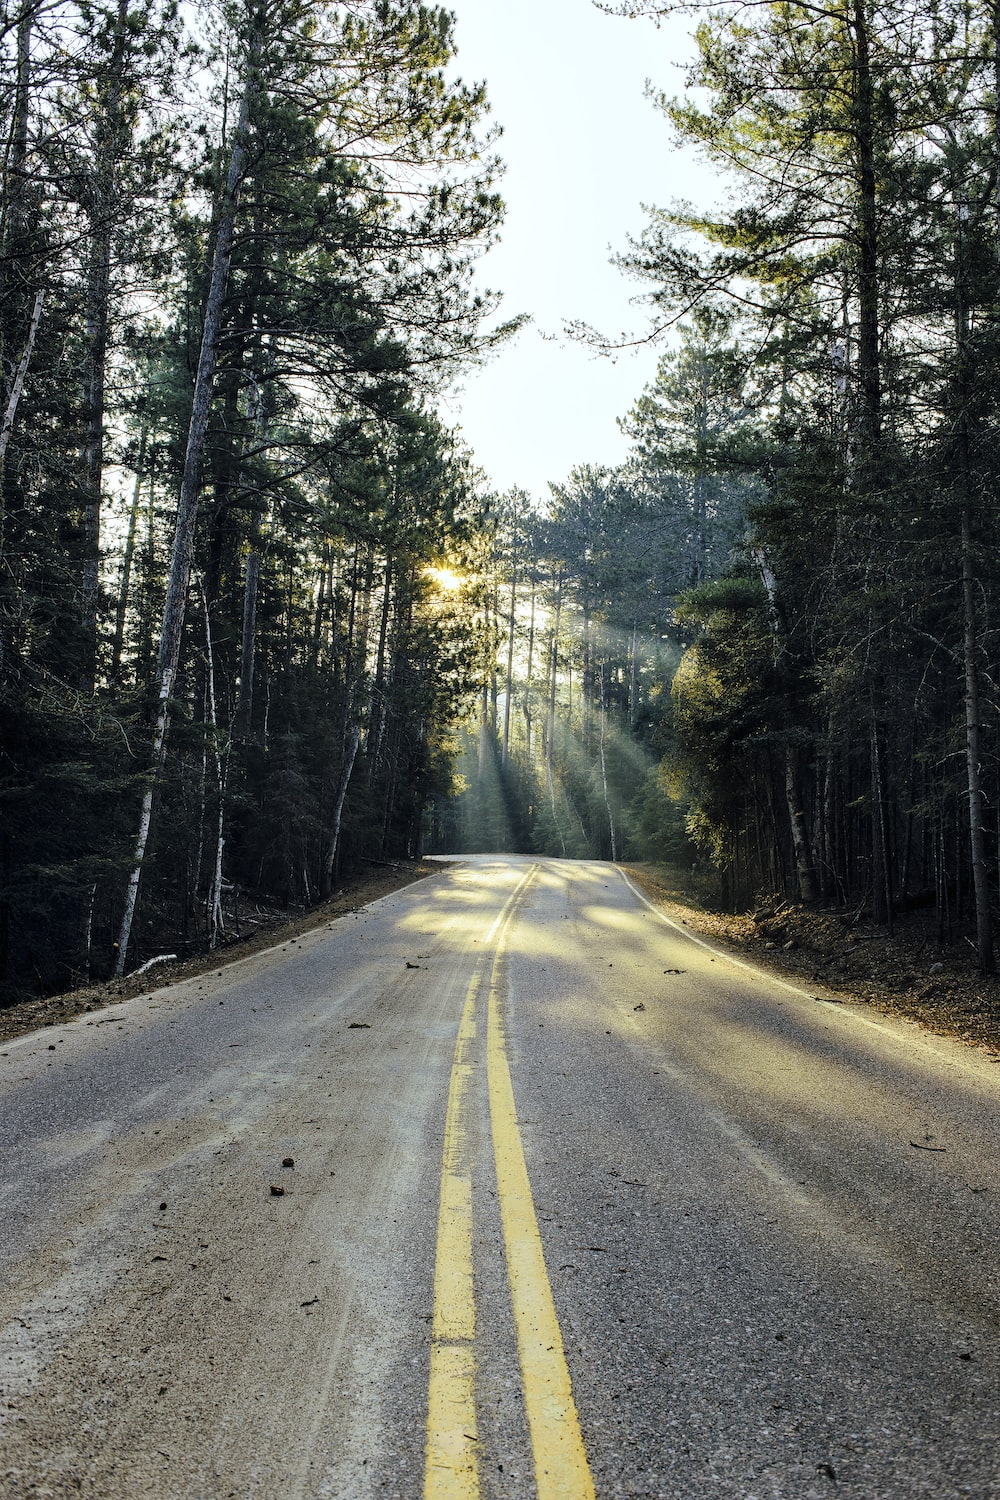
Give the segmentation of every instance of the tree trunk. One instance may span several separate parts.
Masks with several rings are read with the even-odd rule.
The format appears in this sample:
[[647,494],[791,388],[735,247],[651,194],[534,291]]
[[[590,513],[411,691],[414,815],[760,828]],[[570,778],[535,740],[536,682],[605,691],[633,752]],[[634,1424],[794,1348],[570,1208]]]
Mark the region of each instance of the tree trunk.
[[96,133],[93,171],[86,189],[89,242],[85,310],[85,347],[83,393],[83,520],[84,552],[82,572],[81,611],[86,641],[86,655],[82,663],[81,690],[92,693],[96,683],[102,495],[104,455],[106,367],[110,322],[112,235],[118,209],[117,173],[128,146],[128,133],[122,119],[122,100],[128,36],[127,0],[119,0],[112,49],[104,74],[105,83]]
[[878,855],[878,869],[874,884],[875,905],[881,907],[888,934],[892,937],[894,928],[893,850],[890,832],[885,770],[878,726],[873,707],[871,725],[871,747],[872,779],[874,794],[874,845]]
[[991,11],[993,82],[993,129],[992,133],[993,169],[994,252],[998,269],[1000,269],[1000,0],[993,0]]
[[15,373],[0,429],[0,473],[1,475],[18,404],[22,393],[40,320],[44,293],[40,289],[36,294],[28,334],[22,354]]
[[525,702],[526,758],[529,765],[531,764],[533,719],[532,712],[532,679],[535,633],[536,579],[532,576],[530,604],[530,615],[525,682]]
[[978,658],[977,586],[972,516],[972,488],[973,482],[970,431],[969,323],[966,299],[964,221],[967,211],[961,187],[955,194],[958,206],[956,238],[956,340],[958,356],[958,414],[957,429],[959,482],[961,495],[960,538],[962,597],[964,691],[968,812],[979,969],[984,976],[995,971],[991,905],[985,834],[986,807],[982,783],[981,710]]
[[179,661],[200,491],[200,471],[211,409],[225,295],[232,258],[237,210],[246,154],[246,140],[252,102],[257,86],[255,72],[260,45],[260,36],[255,34],[251,44],[245,87],[235,134],[219,219],[192,406],[157,661],[157,709],[138,830],[117,947],[115,975],[123,975],[152,816],[155,785],[163,760],[169,719],[169,705]]
[[615,823],[609,797],[605,750],[606,718],[604,667],[603,661],[599,669],[600,699],[600,729],[599,740],[600,760],[603,794],[610,835],[610,855],[612,862],[618,861]]
[[213,865],[206,902],[206,920],[210,949],[214,950],[224,933],[224,920],[222,906],[224,837],[225,829],[225,771],[223,758],[220,750],[215,688],[214,654],[211,627],[211,619],[208,596],[202,584],[201,591],[205,623],[206,657],[206,693],[208,728],[213,758],[216,800],[216,822]]
[[393,597],[393,561],[387,556],[385,565],[382,604],[380,614],[374,681],[371,694],[367,753],[369,786],[373,783],[381,758],[386,716],[386,683],[387,649]]
[[116,607],[115,629],[109,678],[112,687],[117,685],[121,669],[121,660],[124,644],[124,633],[141,494],[141,490],[149,430],[144,424],[141,430],[135,480],[129,514],[119,587],[119,595]]
[[343,756],[328,833],[328,841],[323,865],[322,894],[324,900],[332,894],[333,876],[339,845],[343,808],[360,741],[360,727],[353,723],[348,729]]
[[786,722],[786,741],[784,753],[784,785],[799,896],[805,904],[815,904],[818,894],[817,880],[808,834],[806,815],[801,792],[798,751],[790,737],[794,727],[792,696],[787,677],[787,631],[779,602],[777,580],[762,550],[757,549],[754,554],[767,595],[773,642],[774,662],[781,686]]
[[[32,316],[27,338],[12,384],[10,393],[0,428],[0,566],[3,561],[5,549],[5,521],[7,506],[7,499],[4,475],[6,454],[19,400],[22,392],[41,315],[43,292],[38,290],[35,298]],[[4,635],[0,629],[0,668],[2,668],[6,657],[6,649]]]
[[982,786],[981,711],[977,656],[976,586],[970,505],[967,500],[963,506],[961,531],[964,665],[967,782],[971,856],[977,933],[977,952],[981,974],[992,974],[995,970],[991,907],[985,838],[985,800]]
[[480,787],[483,786],[488,758],[489,736],[489,681],[488,676],[483,681],[480,693],[480,717],[478,741],[477,768],[477,781]]
[[554,774],[554,753],[556,696],[558,679],[558,644],[562,599],[562,573],[560,569],[557,579],[557,590],[551,638],[551,672],[549,686],[546,745],[546,780],[553,820],[559,835],[563,856],[566,852],[565,840],[557,815]]
[[508,761],[511,713],[513,690],[513,665],[515,634],[517,582],[517,566],[515,557],[512,575],[505,680],[505,701],[503,721],[501,762],[505,767]]
[[877,213],[877,183],[875,165],[874,87],[871,68],[869,26],[865,0],[853,0],[852,25],[856,65],[855,118],[855,139],[858,166],[859,222],[858,226],[859,318],[858,366],[860,393],[860,416],[859,433],[863,464],[868,467],[872,463],[881,428],[881,380],[879,338],[879,255]]
[[556,699],[558,676],[558,644],[562,599],[562,575],[561,570],[557,577],[557,587],[551,636],[549,669],[547,682],[548,696],[546,726],[546,770],[547,782],[551,792],[553,785],[553,766]]
[[633,620],[630,653],[629,700],[629,726],[634,729],[637,715],[638,697],[638,642],[637,621]]
[[248,555],[246,564],[242,621],[240,680],[236,720],[238,737],[246,742],[251,736],[256,646],[256,621],[261,557],[258,549],[254,548]]

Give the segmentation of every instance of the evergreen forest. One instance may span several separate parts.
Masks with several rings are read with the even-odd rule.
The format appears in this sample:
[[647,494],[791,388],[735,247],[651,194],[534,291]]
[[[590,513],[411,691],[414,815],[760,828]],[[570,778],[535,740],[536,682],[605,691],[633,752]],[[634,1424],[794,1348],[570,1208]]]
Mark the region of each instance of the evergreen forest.
[[[663,342],[657,375],[621,419],[631,450],[619,468],[576,467],[540,507],[519,490],[497,495],[440,415],[442,393],[514,332],[472,274],[502,224],[497,143],[483,86],[460,81],[451,14],[406,0],[235,0],[194,11],[165,0],[4,0],[0,70],[4,154],[0,216],[0,990],[6,1001],[136,969],[152,957],[230,941],[256,901],[303,907],[326,898],[361,865],[434,851],[502,850],[698,866],[734,910],[765,894],[870,914],[889,929],[906,907],[926,906],[942,942],[967,938],[990,973],[1000,870],[1000,505],[1000,9],[948,0],[688,5],[698,51],[682,98],[655,97],[680,140],[702,151],[730,187],[715,214],[680,203],[649,211],[646,231],[617,257],[651,315],[646,337]],[[665,6],[633,0],[620,24],[655,25]],[[605,334],[581,325],[574,336],[610,350]]]

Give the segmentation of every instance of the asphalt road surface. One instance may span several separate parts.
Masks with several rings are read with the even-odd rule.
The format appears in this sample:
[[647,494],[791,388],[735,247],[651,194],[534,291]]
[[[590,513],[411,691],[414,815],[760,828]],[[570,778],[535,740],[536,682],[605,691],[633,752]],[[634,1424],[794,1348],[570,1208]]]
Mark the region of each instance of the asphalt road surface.
[[108,1500],[398,1496],[408,1500],[581,1500],[621,1496],[757,1500],[1000,1497],[1000,1068],[986,1055],[802,990],[729,958],[659,915],[612,865],[483,856],[464,860],[349,917],[225,969],[10,1043],[0,1056],[0,1495]]

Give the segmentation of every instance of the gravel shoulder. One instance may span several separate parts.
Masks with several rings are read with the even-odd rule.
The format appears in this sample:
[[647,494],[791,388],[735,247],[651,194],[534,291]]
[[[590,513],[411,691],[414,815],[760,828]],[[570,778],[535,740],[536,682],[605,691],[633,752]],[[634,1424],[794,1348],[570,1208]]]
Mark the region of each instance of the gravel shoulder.
[[62,994],[35,998],[0,1009],[0,1044],[44,1027],[66,1024],[80,1016],[210,971],[217,972],[230,964],[353,913],[381,897],[440,870],[441,862],[400,861],[382,866],[349,882],[327,902],[290,914],[268,910],[244,935],[230,939],[221,947],[185,959],[163,962],[123,977],[85,986]]
[[876,1012],[909,1020],[937,1035],[956,1037],[1000,1057],[1000,977],[981,977],[969,939],[959,933],[951,944],[938,945],[933,913],[909,912],[897,917],[893,937],[864,913],[807,909],[777,898],[763,902],[752,913],[728,914],[708,910],[693,900],[672,871],[649,863],[626,867],[639,886],[678,921],[730,951],[753,960],[767,970],[818,985],[871,1007]]

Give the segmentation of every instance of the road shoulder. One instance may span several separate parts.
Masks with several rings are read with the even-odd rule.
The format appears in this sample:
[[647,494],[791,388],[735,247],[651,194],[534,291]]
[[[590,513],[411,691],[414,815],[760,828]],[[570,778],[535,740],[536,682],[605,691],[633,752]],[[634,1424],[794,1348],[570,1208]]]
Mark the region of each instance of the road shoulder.
[[836,911],[811,911],[774,898],[752,913],[728,914],[707,910],[686,900],[663,867],[639,864],[622,867],[649,899],[680,925],[766,972],[809,989],[812,985],[870,1008],[876,1013],[913,1022],[934,1034],[955,1038],[983,1050],[1000,1060],[1000,979],[979,977],[972,956],[966,958],[959,943],[943,951],[931,945],[921,922],[903,922],[893,938],[867,919]]

